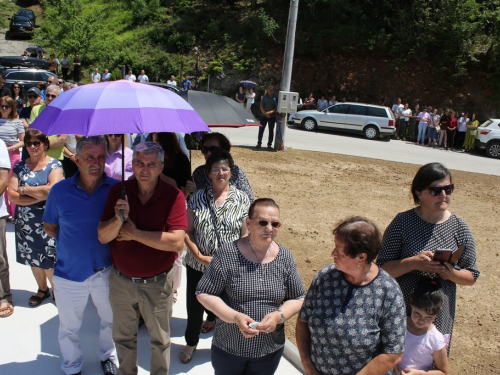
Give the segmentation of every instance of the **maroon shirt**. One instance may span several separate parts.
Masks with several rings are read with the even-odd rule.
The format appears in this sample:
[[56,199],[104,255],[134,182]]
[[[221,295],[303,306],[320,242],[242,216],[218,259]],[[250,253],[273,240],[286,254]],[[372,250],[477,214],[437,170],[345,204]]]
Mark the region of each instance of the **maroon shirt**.
[[[125,182],[125,188],[130,208],[129,217],[134,222],[138,229],[148,231],[159,231],[166,232],[170,230],[182,230],[187,231],[187,218],[185,198],[180,190],[160,180],[157,185],[152,197],[143,205],[138,196],[138,186],[136,178]],[[136,241],[121,241],[113,240],[111,248],[111,259],[114,266],[128,276],[145,278],[157,275],[171,268],[177,256],[176,252],[163,251],[152,248]],[[110,190],[101,220],[108,221],[115,215],[114,207],[121,194],[121,184],[116,184]]]

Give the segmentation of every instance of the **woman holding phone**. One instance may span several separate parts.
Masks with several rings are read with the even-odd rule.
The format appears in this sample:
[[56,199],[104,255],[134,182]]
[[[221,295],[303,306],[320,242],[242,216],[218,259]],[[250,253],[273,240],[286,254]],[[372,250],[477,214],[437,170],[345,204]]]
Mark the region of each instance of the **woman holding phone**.
[[[440,163],[429,163],[420,168],[414,178],[411,186],[411,190],[416,207],[408,211],[400,213],[396,216],[386,230],[384,235],[382,249],[376,263],[397,280],[403,293],[408,315],[410,314],[410,298],[416,284],[422,277],[427,276],[440,279],[445,295],[443,310],[436,320],[435,325],[441,333],[450,335],[450,345],[453,329],[455,313],[456,285],[473,285],[480,274],[477,268],[476,259],[475,241],[469,228],[463,220],[449,211],[449,207],[454,187],[450,171]],[[434,252],[440,249],[456,250],[465,245],[461,256],[455,264],[433,260]]]

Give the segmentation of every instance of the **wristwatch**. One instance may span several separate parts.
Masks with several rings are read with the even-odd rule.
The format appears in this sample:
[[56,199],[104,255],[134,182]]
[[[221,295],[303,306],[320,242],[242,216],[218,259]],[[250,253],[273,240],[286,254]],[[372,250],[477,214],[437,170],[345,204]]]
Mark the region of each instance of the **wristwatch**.
[[283,312],[281,310],[277,310],[279,313],[281,317],[280,322],[279,320],[279,324],[284,324],[285,320]]

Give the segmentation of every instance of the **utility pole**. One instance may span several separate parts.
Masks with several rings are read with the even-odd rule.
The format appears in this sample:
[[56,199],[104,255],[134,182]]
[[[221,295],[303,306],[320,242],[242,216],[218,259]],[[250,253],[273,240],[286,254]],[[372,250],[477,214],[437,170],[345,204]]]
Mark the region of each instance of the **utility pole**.
[[[290,91],[291,78],[292,74],[294,52],[295,40],[296,26],[298,15],[299,0],[291,0],[290,3],[289,18],[288,22],[286,42],[284,56],[283,67],[280,91]],[[274,148],[276,151],[280,150],[284,150],[285,133],[287,120],[287,114],[280,113],[278,123],[276,128]]]

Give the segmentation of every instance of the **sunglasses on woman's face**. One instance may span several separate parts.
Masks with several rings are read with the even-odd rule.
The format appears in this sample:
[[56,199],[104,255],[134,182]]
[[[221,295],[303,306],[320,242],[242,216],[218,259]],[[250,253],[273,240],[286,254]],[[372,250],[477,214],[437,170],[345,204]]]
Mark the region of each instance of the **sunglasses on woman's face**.
[[451,185],[432,187],[427,187],[423,189],[425,190],[429,190],[429,194],[432,196],[437,196],[441,195],[442,191],[445,191],[446,195],[450,195],[453,193],[454,189],[454,184],[449,184]]
[[272,227],[272,228],[276,229],[280,227],[281,225],[281,223],[279,222],[271,222],[263,220],[260,220],[256,222],[262,227],[266,227],[270,224]]
[[40,141],[36,141],[30,142],[32,141],[28,141],[26,142],[25,143],[26,147],[30,147],[33,146],[38,147],[41,143]]
[[36,95],[28,95],[27,97],[30,99],[35,99],[39,97]]
[[119,138],[121,137],[121,134],[108,134],[108,137]]
[[11,106],[9,105],[0,105],[0,108],[6,110],[11,108]]
[[13,86],[13,89],[18,89],[21,87],[17,86]]
[[204,146],[201,148],[201,152],[204,154],[205,154],[209,153],[207,152],[214,153],[219,150],[220,150],[220,147],[216,146]]

